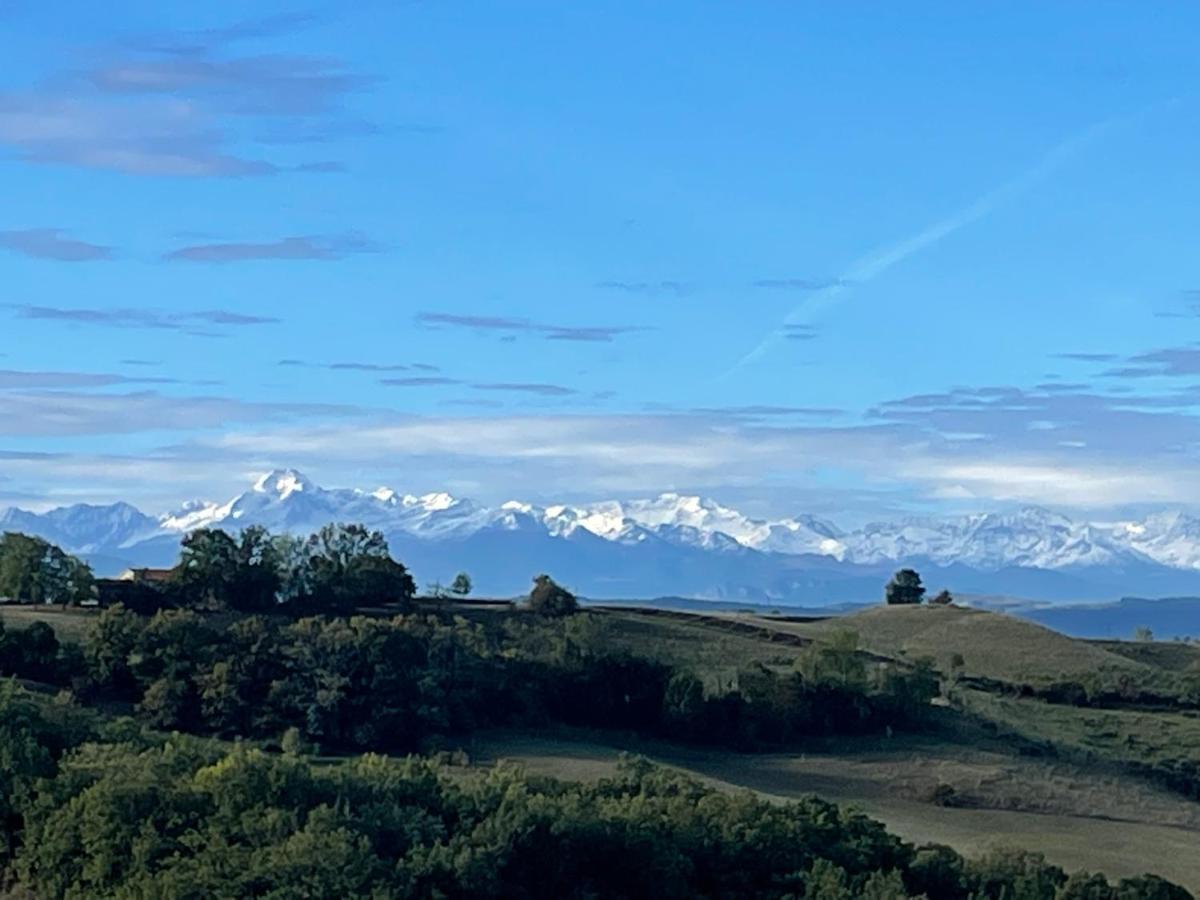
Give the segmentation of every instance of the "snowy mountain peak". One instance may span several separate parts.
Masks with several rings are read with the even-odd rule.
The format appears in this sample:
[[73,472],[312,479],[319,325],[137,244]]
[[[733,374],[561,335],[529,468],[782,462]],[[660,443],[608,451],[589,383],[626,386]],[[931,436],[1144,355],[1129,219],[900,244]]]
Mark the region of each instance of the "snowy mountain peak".
[[436,492],[423,495],[419,497],[413,498],[413,505],[418,505],[427,510],[432,511],[438,511],[448,509],[460,502],[450,494],[443,492]]
[[315,486],[306,476],[294,469],[278,469],[261,476],[255,483],[252,489],[258,493],[275,493],[283,500],[295,492],[312,491]]

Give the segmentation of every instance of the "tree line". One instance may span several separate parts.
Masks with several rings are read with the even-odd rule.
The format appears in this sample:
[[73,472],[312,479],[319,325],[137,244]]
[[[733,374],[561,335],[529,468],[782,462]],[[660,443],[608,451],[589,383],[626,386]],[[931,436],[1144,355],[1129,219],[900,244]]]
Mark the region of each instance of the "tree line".
[[940,685],[931,664],[923,661],[908,667],[866,665],[852,633],[838,633],[806,650],[792,669],[746,666],[726,683],[707,686],[693,670],[613,650],[603,615],[488,614],[475,620],[440,613],[349,617],[209,616],[190,610],[161,610],[148,618],[117,606],[101,612],[82,646],[59,644],[49,626],[39,622],[23,630],[0,628],[0,673],[58,685],[86,704],[128,704],[140,721],[152,727],[223,737],[280,741],[287,733],[326,752],[420,750],[485,727],[562,725],[630,731],[649,736],[747,749],[787,744],[810,736],[877,732],[922,726]]

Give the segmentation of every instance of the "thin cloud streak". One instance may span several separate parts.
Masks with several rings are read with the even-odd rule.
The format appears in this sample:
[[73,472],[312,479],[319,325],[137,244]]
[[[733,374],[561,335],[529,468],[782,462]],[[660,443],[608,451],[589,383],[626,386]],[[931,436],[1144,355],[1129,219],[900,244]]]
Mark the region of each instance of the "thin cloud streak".
[[519,334],[537,334],[547,340],[581,342],[610,343],[619,336],[645,330],[639,326],[578,326],[541,323],[522,318],[456,314],[436,312],[421,312],[416,317],[417,324],[431,328],[450,327],[465,329],[481,333],[493,332],[503,335],[505,339],[512,338]]
[[724,375],[729,375],[746,365],[759,359],[786,337],[788,328],[806,324],[817,313],[835,304],[849,287],[869,282],[912,255],[937,243],[951,234],[985,217],[1002,204],[1025,192],[1050,176],[1080,150],[1131,117],[1113,117],[1091,126],[1055,146],[1031,168],[1005,183],[985,193],[972,203],[909,237],[893,244],[879,248],[853,262],[847,270],[830,285],[814,292],[804,301],[793,308],[778,328],[769,333],[758,345],[734,364]]
[[338,235],[291,236],[268,242],[236,242],[201,244],[179,248],[164,255],[164,260],[209,263],[224,263],[269,260],[292,260],[335,261],[351,254],[379,252],[380,246],[356,231]]
[[104,327],[173,330],[201,336],[215,336],[210,332],[199,331],[196,327],[205,325],[238,327],[277,324],[282,321],[275,317],[255,315],[220,309],[177,312],[146,308],[72,308],[32,305],[15,305],[16,317],[24,319],[63,322]]
[[0,231],[0,248],[31,258],[64,262],[85,262],[112,259],[112,248],[105,246],[67,237],[62,230],[47,228]]

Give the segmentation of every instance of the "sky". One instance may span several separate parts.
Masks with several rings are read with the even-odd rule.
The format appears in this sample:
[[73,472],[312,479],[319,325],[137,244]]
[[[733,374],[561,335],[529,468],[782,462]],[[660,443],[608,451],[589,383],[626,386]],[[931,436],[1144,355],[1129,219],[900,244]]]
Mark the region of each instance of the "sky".
[[0,507],[126,500],[155,513],[191,498],[227,499],[266,469],[295,466],[323,485],[450,492],[484,501],[566,502],[681,492],[700,493],[760,515],[823,514],[845,524],[898,515],[987,511],[1031,503],[1093,518],[1200,505],[1200,258],[1197,254],[1200,59],[1193,50],[1200,9],[1192,4],[1076,3],[517,2],[117,4],[7,2],[0,14],[5,57],[0,90]]

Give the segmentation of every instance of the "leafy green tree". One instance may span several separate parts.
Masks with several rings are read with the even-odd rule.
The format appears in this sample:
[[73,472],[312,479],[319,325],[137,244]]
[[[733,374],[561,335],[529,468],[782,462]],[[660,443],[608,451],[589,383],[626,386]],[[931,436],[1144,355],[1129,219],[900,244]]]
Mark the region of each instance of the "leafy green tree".
[[56,671],[60,645],[53,628],[46,622],[38,621],[32,623],[22,631],[11,632],[6,635],[7,641],[16,653],[14,669],[15,673],[32,680],[45,681],[53,680]]
[[885,587],[885,602],[890,605],[913,605],[922,603],[925,592],[919,574],[911,568],[904,568],[897,571]]
[[1118,900],[1117,889],[1111,885],[1103,875],[1083,872],[1078,872],[1070,875],[1059,889],[1054,900]]
[[702,726],[705,703],[704,689],[701,681],[689,672],[679,671],[673,674],[667,686],[663,701],[664,724],[670,734],[686,738],[695,736],[697,729]]
[[239,574],[239,547],[234,538],[221,529],[200,528],[188,533],[182,540],[180,559],[173,573],[173,580],[181,595],[184,605],[200,608],[217,609],[232,608]]
[[416,592],[415,583],[405,566],[388,556],[382,557],[365,556],[353,561],[348,568],[346,579],[349,598],[349,608],[363,604],[399,604],[405,607],[412,602]]
[[78,605],[94,596],[94,581],[90,568],[84,563],[43,539],[9,531],[0,537],[0,596],[31,604],[54,603],[66,605]]
[[559,617],[573,615],[578,609],[578,601],[572,593],[556,583],[549,575],[541,574],[534,579],[534,585],[527,600],[529,609],[540,615],[548,617]]
[[465,572],[460,572],[455,577],[449,588],[451,593],[459,597],[465,597],[470,594],[473,586],[470,576]]
[[846,872],[839,866],[829,860],[817,858],[804,879],[804,897],[808,900],[853,900],[858,895],[850,889]]
[[18,533],[9,532],[0,537],[0,596],[5,596],[19,602],[38,603],[44,602],[41,592],[40,572],[42,560],[49,545],[44,540]]
[[407,605],[415,597],[416,589],[415,583],[405,567],[391,558],[386,540],[380,531],[371,531],[362,525],[327,525],[307,540],[304,581],[307,593],[306,602],[315,608],[345,612],[367,603],[398,603]]
[[964,895],[964,861],[961,855],[948,846],[937,844],[927,844],[917,849],[909,868],[909,881],[915,896],[926,896],[930,900],[957,900]]
[[237,610],[251,612],[263,612],[270,611],[277,607],[282,583],[281,569],[283,563],[278,546],[268,531],[260,526],[251,526],[241,532],[237,552],[237,570],[231,605]]
[[219,529],[198,529],[188,534],[182,541],[181,557],[174,573],[174,582],[185,606],[208,609],[231,609],[250,612],[267,611],[275,607],[281,586],[281,562],[279,548],[265,528],[251,525],[236,538]]
[[10,862],[22,824],[22,806],[29,801],[29,793],[36,779],[52,775],[54,768],[53,758],[45,736],[46,727],[36,706],[17,687],[13,680],[0,682],[0,830],[0,866],[7,866]]
[[928,601],[930,604],[944,606],[952,605],[955,602],[953,596],[949,590],[944,589],[940,591]]
[[849,689],[861,689],[866,682],[866,667],[864,659],[859,650],[859,636],[857,632],[847,629],[834,630],[826,639],[811,644],[798,659],[798,666],[805,679],[816,684],[830,684]]
[[894,869],[889,871],[876,871],[869,874],[863,882],[862,886],[856,895],[861,900],[909,900],[909,895],[907,891],[901,874]]
[[1120,900],[1191,900],[1192,895],[1183,888],[1157,876],[1148,874],[1140,876],[1122,879],[1117,886],[1116,897]]
[[1015,849],[1001,849],[969,862],[966,867],[965,879],[977,897],[993,900],[1043,900],[1054,900],[1057,891],[1066,880],[1066,874],[1062,869],[1047,862],[1043,854]]
[[144,619],[117,604],[102,611],[85,639],[84,646],[84,657],[92,682],[102,689],[117,696],[128,697],[137,689],[137,682],[132,670],[132,662],[144,628]]

